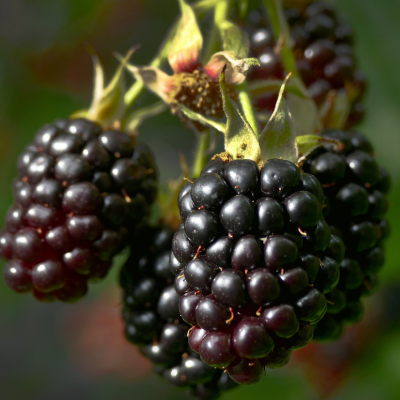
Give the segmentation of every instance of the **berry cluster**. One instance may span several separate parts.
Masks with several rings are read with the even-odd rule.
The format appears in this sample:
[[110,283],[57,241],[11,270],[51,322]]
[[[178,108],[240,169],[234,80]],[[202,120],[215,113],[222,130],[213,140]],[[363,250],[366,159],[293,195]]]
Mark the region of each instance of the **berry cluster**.
[[[377,273],[384,264],[384,241],[390,233],[388,222],[383,218],[388,208],[388,202],[385,196],[390,187],[390,179],[388,174],[383,168],[379,167],[373,157],[373,148],[369,141],[358,132],[346,132],[330,129],[321,133],[322,137],[340,142],[340,146],[326,145],[313,152],[303,166],[304,170],[316,176],[323,186],[325,207],[324,212],[325,218],[333,233],[344,240],[345,257],[340,267],[340,279],[337,287],[326,296],[328,303],[327,315],[319,322],[315,330],[314,338],[318,340],[330,340],[337,339],[343,331],[343,323],[357,323],[363,316],[363,305],[359,297],[372,293],[377,284]],[[339,249],[343,245],[338,242],[335,246]]]
[[173,239],[170,266],[175,276],[175,289],[181,297],[179,306],[182,318],[193,327],[189,333],[189,343],[207,365],[226,370],[237,383],[255,383],[261,378],[264,366],[277,369],[289,362],[291,351],[305,346],[313,337],[312,326],[323,318],[327,308],[324,293],[330,292],[339,281],[339,266],[343,258],[342,243],[330,230],[322,215],[323,190],[317,179],[310,174],[302,173],[296,165],[286,160],[270,159],[260,169],[253,160],[237,160],[226,162],[218,157],[206,165],[198,179],[183,186],[178,199],[182,223]]
[[[341,20],[332,6],[324,2],[314,2],[303,10],[291,8],[285,9],[285,15],[290,26],[297,69],[308,89],[309,94],[318,105],[322,104],[330,90],[344,90],[346,85],[351,82],[358,92],[348,122],[349,126],[357,124],[364,117],[364,108],[362,102],[366,87],[366,81],[364,76],[356,67],[353,46],[353,33],[351,28]],[[249,76],[249,80],[266,79],[284,79],[284,70],[279,56],[274,52],[275,40],[269,23],[259,11],[252,11],[249,15],[249,25],[244,28],[250,32],[252,55],[260,59],[261,68],[255,68]],[[257,99],[257,106],[262,109],[274,110],[277,94],[268,93]]]
[[179,297],[175,291],[173,284],[173,275],[169,267],[169,259],[173,232],[167,227],[160,226],[155,228],[144,226],[139,230],[133,239],[134,246],[130,257],[122,269],[120,276],[120,284],[123,289],[123,316],[125,323],[125,334],[128,341],[133,344],[139,346],[143,354],[152,361],[158,373],[175,386],[188,388],[197,398],[210,400],[218,398],[220,393],[236,385],[228,376],[204,364],[196,353],[192,351],[188,345],[187,335],[189,326],[181,320],[179,313]]
[[141,144],[136,144],[134,139],[125,133],[117,130],[102,130],[100,126],[86,119],[60,120],[45,126],[38,131],[33,142],[20,156],[18,162],[18,177],[14,185],[15,204],[9,209],[6,218],[7,227],[0,234],[0,255],[9,260],[4,270],[4,278],[9,287],[19,293],[33,291],[34,296],[40,301],[76,301],[87,293],[87,282],[95,282],[105,277],[111,265],[112,258],[124,248],[128,231],[134,228],[147,214],[149,205],[154,201],[157,190],[157,175],[155,161],[149,149]]

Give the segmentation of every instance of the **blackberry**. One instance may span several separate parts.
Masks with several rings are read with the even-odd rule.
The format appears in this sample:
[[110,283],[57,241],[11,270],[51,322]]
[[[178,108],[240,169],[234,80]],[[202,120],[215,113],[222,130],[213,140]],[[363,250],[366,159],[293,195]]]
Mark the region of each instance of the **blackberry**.
[[128,232],[132,232],[147,215],[150,204],[154,201],[157,189],[157,169],[151,151],[124,132],[113,130],[104,130],[97,124],[85,119],[59,121],[43,126],[36,134],[33,142],[18,158],[18,176],[14,184],[15,202],[6,215],[6,228],[0,234],[1,249],[0,255],[9,261],[3,273],[9,287],[18,292],[33,291],[37,299],[48,300],[75,301],[85,295],[88,283],[97,281],[105,277],[114,256],[125,247]]
[[[183,223],[174,235],[170,263],[171,271],[176,275],[175,286],[180,297],[179,308],[183,320],[193,326],[189,333],[189,344],[205,363],[212,367],[224,369],[238,383],[254,383],[261,378],[264,366],[275,368],[287,363],[292,350],[303,347],[311,340],[313,332],[311,325],[322,319],[327,309],[324,293],[330,292],[338,283],[343,244],[340,238],[332,235],[322,215],[323,192],[320,183],[313,175],[302,173],[294,163],[280,159],[268,159],[260,170],[255,162],[248,159],[225,162],[218,156],[204,167],[199,178],[190,185],[185,185],[179,203]],[[186,204],[193,204],[189,210]]]
[[[188,343],[188,333],[190,326],[181,319],[178,304],[180,300],[173,287],[174,275],[168,268],[173,233],[171,229],[166,226],[159,225],[155,227],[150,227],[144,224],[140,226],[130,240],[131,255],[120,271],[120,284],[123,290],[123,308],[122,313],[125,324],[125,336],[130,343],[139,347],[142,352],[154,365],[156,371],[167,381],[176,386],[186,388],[198,399],[208,398],[218,398],[220,393],[234,387],[235,383],[228,377],[219,371],[207,365],[201,360],[199,355],[192,351]],[[207,354],[211,363],[217,363],[214,345],[225,342],[223,336],[216,332],[216,336],[208,336],[208,342],[202,343],[204,354]],[[189,335],[191,341],[202,336],[202,329]],[[166,266],[166,270],[160,267],[160,263]],[[182,281],[186,278],[182,277],[174,283]],[[220,362],[222,356],[217,354]]]
[[[328,307],[326,316],[316,326],[314,340],[333,340],[340,336],[343,331],[343,325],[356,323],[362,318],[363,308],[361,298],[372,293],[376,284],[376,277],[385,260],[384,243],[390,231],[388,223],[384,218],[388,207],[386,195],[390,187],[390,177],[384,169],[378,166],[373,156],[373,147],[366,137],[357,132],[346,132],[339,130],[329,129],[322,132],[320,136],[342,142],[340,146],[326,145],[316,150],[308,157],[303,166],[304,170],[313,174],[324,183],[323,187],[325,196],[330,205],[330,209],[324,212],[326,221],[334,232],[342,238],[344,245],[332,237],[327,250],[329,257],[340,263],[340,278],[336,289],[326,295]],[[325,179],[327,173],[320,166],[323,160],[334,160],[330,165],[344,165],[344,173],[332,173],[329,179]],[[322,261],[327,269],[330,266]],[[326,270],[326,278],[330,274]],[[321,278],[318,274],[316,282]]]
[[[307,7],[289,8],[283,9],[290,28],[297,70],[308,89],[309,94],[319,106],[323,104],[330,90],[345,90],[347,83],[351,82],[358,92],[348,119],[348,127],[359,123],[363,117],[363,107],[362,102],[366,89],[366,81],[364,75],[357,68],[355,61],[353,46],[354,39],[352,29],[343,21],[334,8],[321,1],[311,3]],[[273,51],[276,45],[270,23],[259,10],[252,10],[251,15],[258,15],[258,18],[242,22],[243,27],[250,34],[251,56],[259,58],[261,68],[254,68],[250,71],[248,79],[252,81],[262,79],[283,79],[285,73],[279,56]],[[262,110],[273,111],[276,100],[276,94],[266,92],[256,100],[256,106]]]

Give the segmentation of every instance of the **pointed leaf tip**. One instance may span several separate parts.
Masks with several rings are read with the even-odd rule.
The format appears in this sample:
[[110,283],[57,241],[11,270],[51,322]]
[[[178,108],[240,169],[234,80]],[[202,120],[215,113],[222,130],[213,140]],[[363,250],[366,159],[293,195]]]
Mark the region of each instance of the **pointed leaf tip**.
[[274,158],[282,158],[297,164],[298,158],[298,149],[296,141],[296,135],[291,114],[284,96],[285,87],[292,74],[292,71],[286,77],[281,87],[275,109],[268,123],[261,134],[260,140],[261,154],[261,160],[264,162],[269,159]]
[[221,94],[223,102],[223,106],[227,119],[226,129],[224,133],[225,137],[225,150],[230,153],[233,159],[251,159],[257,162],[260,156],[260,147],[256,136],[250,125],[243,116],[237,105],[230,97],[227,88],[225,78],[227,67],[226,63],[221,71],[219,79]]
[[95,78],[94,91],[92,103],[87,115],[88,118],[101,123],[106,126],[112,125],[116,122],[120,122],[124,115],[125,109],[124,99],[125,91],[125,87],[124,70],[130,58],[137,48],[135,47],[128,51],[125,57],[122,58],[115,74],[108,86],[104,88],[104,75],[103,70],[97,55],[92,56],[94,64],[95,74]]

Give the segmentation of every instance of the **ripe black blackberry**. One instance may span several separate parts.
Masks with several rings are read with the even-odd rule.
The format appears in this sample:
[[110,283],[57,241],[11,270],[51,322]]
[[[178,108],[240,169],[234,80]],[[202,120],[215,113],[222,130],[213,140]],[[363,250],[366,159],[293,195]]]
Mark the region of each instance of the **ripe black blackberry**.
[[[343,91],[350,82],[358,92],[348,120],[348,127],[355,125],[363,119],[364,109],[362,101],[366,90],[366,80],[362,72],[357,69],[353,47],[354,39],[352,30],[339,16],[333,6],[324,2],[314,2],[304,8],[285,8],[285,14],[290,28],[297,69],[308,90],[310,95],[318,105],[322,105],[331,89]],[[268,79],[283,79],[285,73],[279,56],[273,51],[276,44],[270,23],[263,13],[254,10],[249,13],[248,22],[244,23],[244,27],[250,35],[252,56],[259,58],[262,68],[254,68],[249,76],[249,80]],[[257,106],[261,109],[273,111],[278,94],[270,92],[260,97],[257,101]]]
[[169,268],[169,258],[173,233],[171,229],[165,226],[150,227],[142,226],[131,239],[131,253],[130,257],[122,269],[120,275],[120,284],[123,289],[123,316],[125,323],[125,334],[128,341],[139,347],[144,355],[151,360],[157,373],[175,386],[187,388],[196,397],[200,399],[215,399],[219,397],[220,392],[234,387],[235,383],[226,375],[206,365],[201,361],[199,356],[189,348],[187,335],[189,327],[179,316],[179,298],[173,286],[174,276]]
[[176,275],[175,286],[180,296],[180,312],[183,319],[193,327],[190,332],[189,341],[193,351],[199,353],[203,361],[212,367],[225,369],[236,382],[249,384],[257,382],[261,377],[264,367],[278,368],[289,362],[291,350],[303,347],[312,339],[313,331],[311,326],[322,319],[327,309],[324,293],[330,292],[338,282],[341,257],[331,249],[342,240],[332,234],[322,215],[323,192],[318,180],[310,174],[302,173],[296,165],[283,159],[268,159],[259,170],[257,163],[248,159],[239,159],[229,162],[217,157],[202,169],[200,177],[191,184],[185,184],[179,197],[182,224],[174,236],[170,261],[171,271]]
[[8,260],[3,273],[7,286],[19,293],[32,292],[39,301],[77,301],[87,293],[87,283],[98,281],[105,277],[111,265],[113,257],[125,247],[126,237],[147,214],[149,206],[154,200],[157,192],[157,171],[152,152],[143,144],[139,144],[126,133],[114,129],[103,130],[99,125],[86,119],[57,120],[41,128],[37,133],[32,144],[27,147],[18,159],[18,176],[14,184],[15,202],[6,215],[6,227],[0,234],[0,255]]
[[362,296],[371,295],[377,284],[377,274],[385,262],[384,242],[390,231],[388,222],[384,219],[388,206],[386,195],[390,187],[390,178],[387,172],[377,164],[373,156],[373,148],[367,138],[357,132],[346,132],[331,129],[323,131],[321,136],[339,141],[340,146],[327,145],[316,150],[309,156],[303,166],[304,170],[316,176],[321,182],[323,187],[326,207],[324,211],[325,218],[334,233],[342,238],[345,247],[341,249],[341,244],[332,242],[330,248],[333,254],[345,255],[340,268],[340,279],[337,288],[326,296],[328,303],[327,315],[316,325],[314,339],[319,340],[334,340],[342,334],[344,324],[352,324],[358,322],[363,316]]

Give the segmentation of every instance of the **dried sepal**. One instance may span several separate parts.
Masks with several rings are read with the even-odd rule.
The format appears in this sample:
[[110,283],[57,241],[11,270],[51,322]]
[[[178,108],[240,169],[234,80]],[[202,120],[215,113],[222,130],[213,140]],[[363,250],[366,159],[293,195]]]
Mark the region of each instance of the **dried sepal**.
[[99,123],[105,126],[112,126],[115,124],[120,124],[125,112],[124,96],[126,91],[125,82],[124,71],[129,59],[137,48],[133,48],[122,58],[119,66],[113,78],[108,86],[104,87],[104,72],[97,54],[92,54],[94,69],[94,86],[92,102],[90,107],[85,113],[84,111],[73,114],[72,118],[82,117],[83,116]]
[[291,114],[284,96],[285,87],[287,82],[291,75],[289,74],[282,85],[274,111],[268,123],[261,134],[260,140],[261,154],[261,161],[264,162],[269,159],[276,158],[282,158],[290,161],[296,163],[298,159],[298,149],[296,141],[296,135]]
[[200,60],[200,54],[203,44],[203,39],[195,12],[191,6],[187,4],[185,0],[179,0],[179,4],[181,9],[181,15],[168,57],[169,62],[172,68],[175,72],[179,72],[183,71],[190,72],[198,68],[201,63]]
[[227,67],[224,67],[221,72],[219,81],[223,103],[223,106],[227,119],[226,129],[224,133],[225,137],[225,150],[235,159],[250,159],[258,162],[260,155],[260,146],[257,137],[249,124],[243,116],[237,105],[230,97],[226,86],[225,75]]
[[139,67],[131,64],[127,64],[128,71],[132,73],[136,80],[142,81],[147,88],[152,92],[162,99],[164,102],[169,103],[170,98],[169,94],[174,86],[174,79],[170,76],[156,67],[151,66]]
[[230,51],[223,51],[215,53],[212,57],[205,67],[206,73],[216,82],[218,81],[220,72],[226,65],[226,70],[225,74],[226,78],[226,84],[231,85],[237,85],[241,83],[245,80],[248,71],[250,67],[254,65],[258,66],[260,65],[259,61],[255,58],[250,58],[240,59],[234,52]]

